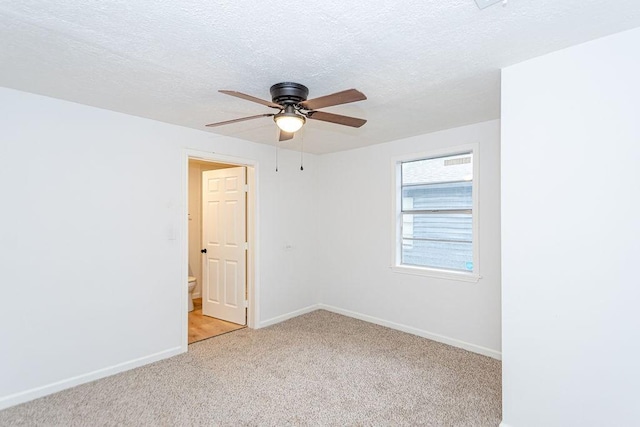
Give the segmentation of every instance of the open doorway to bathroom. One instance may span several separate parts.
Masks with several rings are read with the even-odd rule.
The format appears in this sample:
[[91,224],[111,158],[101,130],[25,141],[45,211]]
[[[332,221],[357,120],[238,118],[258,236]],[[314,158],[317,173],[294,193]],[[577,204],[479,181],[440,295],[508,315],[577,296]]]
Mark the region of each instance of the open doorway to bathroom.
[[253,166],[216,161],[188,156],[188,269],[189,281],[188,344],[245,328],[248,322],[248,309],[251,299],[249,290],[253,275],[253,247],[255,204],[255,175]]

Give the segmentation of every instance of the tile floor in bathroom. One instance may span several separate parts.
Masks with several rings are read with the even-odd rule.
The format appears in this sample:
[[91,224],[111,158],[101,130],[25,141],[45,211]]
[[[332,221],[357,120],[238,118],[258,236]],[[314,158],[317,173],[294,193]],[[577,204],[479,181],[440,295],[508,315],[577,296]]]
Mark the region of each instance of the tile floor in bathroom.
[[191,344],[198,341],[220,335],[247,327],[211,317],[202,314],[202,298],[194,298],[194,311],[189,313],[188,332],[188,343]]

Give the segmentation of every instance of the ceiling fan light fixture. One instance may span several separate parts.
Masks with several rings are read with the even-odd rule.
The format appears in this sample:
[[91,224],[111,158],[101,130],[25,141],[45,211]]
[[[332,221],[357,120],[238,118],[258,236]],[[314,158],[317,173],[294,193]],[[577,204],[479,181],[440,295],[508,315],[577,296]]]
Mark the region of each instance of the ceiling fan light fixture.
[[270,90],[272,101],[265,100],[243,93],[231,90],[218,90],[223,94],[233,96],[279,110],[278,114],[267,113],[207,124],[206,127],[213,127],[241,122],[262,117],[272,117],[280,132],[279,140],[284,141],[293,138],[293,134],[304,126],[307,118],[320,121],[356,128],[363,126],[367,120],[320,111],[317,109],[360,101],[368,99],[363,93],[355,89],[350,89],[311,99],[307,99],[309,91],[307,87],[298,83],[290,82],[282,82],[271,86]]
[[278,127],[284,132],[293,133],[299,130],[305,123],[305,117],[301,115],[296,113],[292,106],[291,108],[288,105],[284,112],[279,113],[274,116],[274,120]]

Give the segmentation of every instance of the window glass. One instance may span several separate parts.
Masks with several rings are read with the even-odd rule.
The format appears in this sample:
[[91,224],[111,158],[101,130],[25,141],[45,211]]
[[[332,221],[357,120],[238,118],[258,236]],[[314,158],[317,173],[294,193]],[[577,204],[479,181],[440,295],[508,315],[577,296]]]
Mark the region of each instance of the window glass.
[[402,191],[402,207],[403,211],[424,209],[433,210],[458,209],[472,209],[472,182],[466,181],[464,182],[403,186]]
[[401,264],[457,271],[474,271],[473,254],[473,156],[471,152],[434,158],[414,160],[401,163],[401,211],[399,217],[401,233],[399,237]]
[[473,271],[472,242],[464,243],[439,241],[411,240],[403,240],[402,263],[407,265],[426,266],[434,268],[445,269],[460,271]]
[[402,182],[403,186],[413,184],[463,181],[471,181],[473,177],[473,156],[471,152],[465,154],[453,155],[445,157],[441,157],[411,161],[402,163]]

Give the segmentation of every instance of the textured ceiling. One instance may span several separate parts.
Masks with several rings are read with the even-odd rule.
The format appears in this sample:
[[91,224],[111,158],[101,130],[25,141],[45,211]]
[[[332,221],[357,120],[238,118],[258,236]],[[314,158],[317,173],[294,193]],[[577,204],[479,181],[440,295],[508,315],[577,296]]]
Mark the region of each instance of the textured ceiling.
[[[210,129],[203,124],[273,111],[266,107],[218,93],[218,89],[235,90],[270,100],[268,88],[279,81],[295,81],[310,87],[310,98],[354,87],[368,95],[367,101],[325,109],[330,112],[365,118],[369,122],[360,130],[309,120],[302,133],[305,151],[324,153],[378,143],[499,117],[500,68],[561,48],[640,25],[640,0],[618,0],[611,2],[584,0],[510,0],[506,8],[498,4],[480,11],[473,0],[414,0],[405,2],[330,0],[302,3],[276,1],[148,0],[81,1],[65,0],[1,0],[0,5],[0,85],[261,143],[275,144],[276,126],[269,117]],[[300,136],[286,144],[291,147],[300,143]]]

